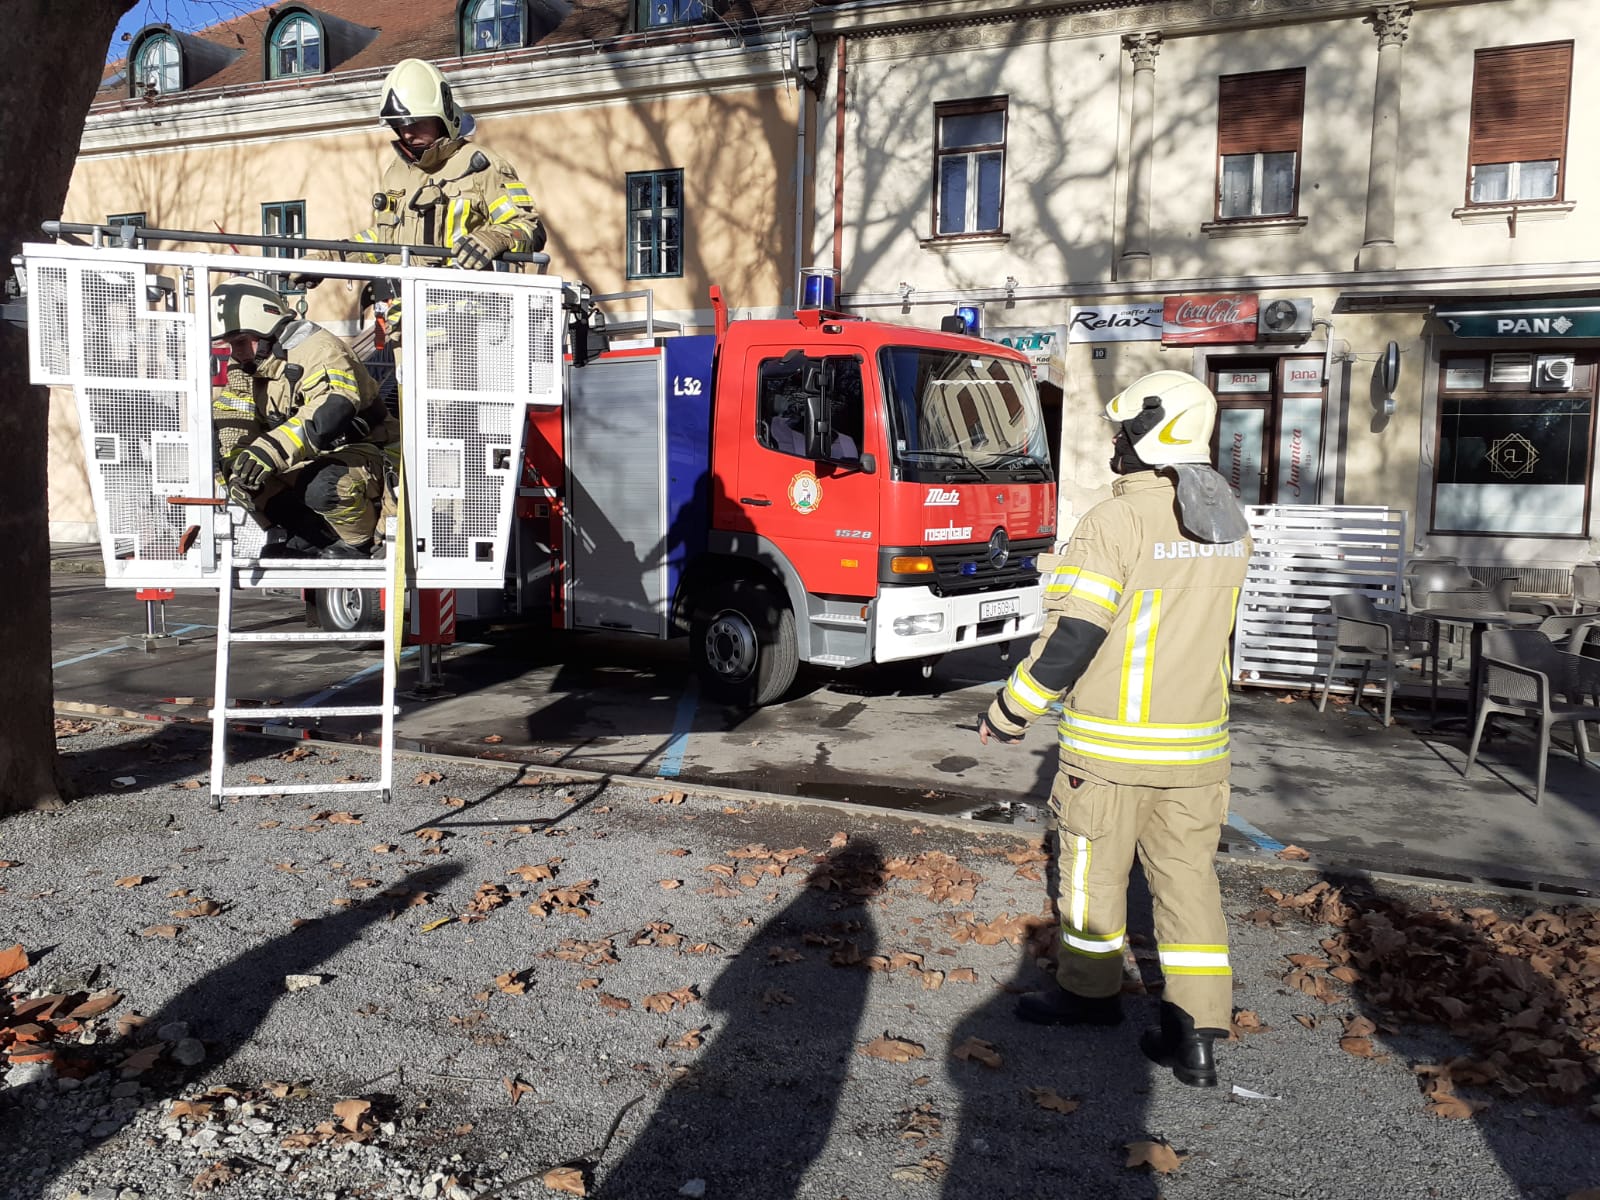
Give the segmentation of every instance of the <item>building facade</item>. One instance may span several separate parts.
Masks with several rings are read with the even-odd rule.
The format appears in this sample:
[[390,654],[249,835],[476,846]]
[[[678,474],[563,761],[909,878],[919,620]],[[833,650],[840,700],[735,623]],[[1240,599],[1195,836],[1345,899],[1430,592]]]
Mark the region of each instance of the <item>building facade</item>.
[[1415,0],[1405,4],[1318,0],[1180,0],[1159,4],[865,3],[821,7],[813,18],[827,80],[812,120],[821,130],[813,262],[837,270],[844,308],[932,325],[959,304],[980,308],[984,334],[1034,350],[1046,401],[1058,405],[1061,529],[1107,492],[1111,479],[1104,402],[1141,373],[1166,367],[1190,371],[1216,388],[1222,408],[1215,460],[1244,503],[1375,505],[1406,511],[1411,553],[1448,554],[1471,566],[1551,572],[1529,582],[1564,586],[1566,568],[1600,556],[1595,408],[1600,345],[1600,230],[1587,209],[1600,202],[1600,159],[1571,136],[1572,117],[1600,97],[1600,83],[1573,68],[1600,42],[1600,10],[1583,0]]
[[[734,311],[768,316],[793,305],[802,241],[809,237],[813,131],[804,125],[816,54],[805,24],[810,0],[740,0],[714,5],[696,0],[411,0],[374,9],[351,0],[321,0],[317,5],[279,4],[190,35],[159,24],[136,33],[89,114],[63,220],[192,231],[344,238],[372,223],[372,195],[391,147],[377,116],[381,80],[395,61],[418,56],[438,64],[477,126],[473,139],[498,151],[516,167],[545,219],[553,273],[584,281],[597,293],[642,293],[608,308],[614,320],[643,312],[648,289],[655,318],[693,330],[712,325],[709,287],[717,283]],[[58,396],[51,413],[51,524],[56,539],[92,540],[94,527],[73,405]],[[371,318],[355,286],[332,283],[305,296],[312,318],[349,333]]]

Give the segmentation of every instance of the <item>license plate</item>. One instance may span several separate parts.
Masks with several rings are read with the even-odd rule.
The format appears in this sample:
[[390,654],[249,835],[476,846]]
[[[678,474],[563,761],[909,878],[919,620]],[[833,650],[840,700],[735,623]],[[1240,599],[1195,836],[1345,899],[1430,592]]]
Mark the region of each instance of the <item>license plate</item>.
[[1006,616],[1015,615],[1020,612],[1020,598],[1012,596],[1004,598],[981,601],[979,609],[979,620],[984,621]]

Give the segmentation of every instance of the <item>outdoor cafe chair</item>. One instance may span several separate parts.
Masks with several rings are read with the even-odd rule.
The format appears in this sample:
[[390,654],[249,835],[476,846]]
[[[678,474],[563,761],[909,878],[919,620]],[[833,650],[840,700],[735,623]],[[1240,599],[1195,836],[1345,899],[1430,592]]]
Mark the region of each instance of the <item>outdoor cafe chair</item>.
[[1396,673],[1403,662],[1412,658],[1432,660],[1433,704],[1437,703],[1438,666],[1436,645],[1426,622],[1398,612],[1378,608],[1368,594],[1357,592],[1335,594],[1329,602],[1335,617],[1335,632],[1330,661],[1318,707],[1319,712],[1324,712],[1334,676],[1342,666],[1360,665],[1360,678],[1354,693],[1356,707],[1360,706],[1370,670],[1376,664],[1384,669],[1384,691],[1383,724],[1389,727]]
[[1552,724],[1569,721],[1573,726],[1573,749],[1580,763],[1587,765],[1589,748],[1584,721],[1600,721],[1600,704],[1582,704],[1582,698],[1600,695],[1600,662],[1562,652],[1537,629],[1487,630],[1483,636],[1484,684],[1463,777],[1471,772],[1488,718],[1495,713],[1536,718],[1539,723],[1538,769],[1534,804],[1541,802],[1544,790]]
[[1549,616],[1540,623],[1537,630],[1563,651],[1574,654],[1582,654],[1591,634],[1600,630],[1600,614],[1588,614]]

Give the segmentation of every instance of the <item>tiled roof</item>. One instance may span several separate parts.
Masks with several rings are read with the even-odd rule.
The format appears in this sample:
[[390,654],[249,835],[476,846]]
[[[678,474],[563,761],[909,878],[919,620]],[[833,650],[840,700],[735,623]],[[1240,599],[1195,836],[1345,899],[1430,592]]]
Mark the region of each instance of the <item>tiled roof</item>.
[[[317,13],[376,30],[378,36],[344,61],[329,63],[326,74],[382,68],[406,58],[421,58],[436,62],[459,57],[458,0],[386,0],[381,5],[369,0],[320,0],[307,6]],[[265,82],[265,33],[279,7],[264,7],[190,35],[240,52],[239,57],[206,79],[195,81],[189,91],[235,87]],[[558,24],[535,43],[539,47],[610,40],[632,33],[632,0],[577,0]],[[748,20],[798,15],[812,10],[814,0],[719,0],[714,6],[721,19],[711,18],[702,25],[673,27],[680,32],[697,29],[709,31]],[[127,100],[125,60],[109,65],[102,82],[99,104]],[[532,0],[533,27],[537,28],[539,10],[552,5]],[[558,10],[569,6],[556,0]]]

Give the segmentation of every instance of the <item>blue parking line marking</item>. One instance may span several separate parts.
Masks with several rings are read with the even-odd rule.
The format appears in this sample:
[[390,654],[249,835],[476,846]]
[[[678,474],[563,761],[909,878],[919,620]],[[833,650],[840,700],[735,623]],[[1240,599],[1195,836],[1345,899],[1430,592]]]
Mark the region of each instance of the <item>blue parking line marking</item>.
[[661,762],[656,773],[662,777],[677,777],[680,773],[687,742],[697,713],[698,689],[692,682],[680,699],[674,721],[672,733],[662,752]]
[[[358,671],[344,679],[298,702],[294,707],[313,707],[383,670],[385,666],[381,661]],[[412,646],[403,650],[400,657],[401,662],[416,655],[417,647]]]
[[1237,814],[1230,813],[1225,823],[1245,836],[1259,848],[1272,853],[1286,849],[1285,844],[1271,837]]
[[124,644],[105,648],[75,656],[67,659],[52,663],[52,670],[128,649]]

